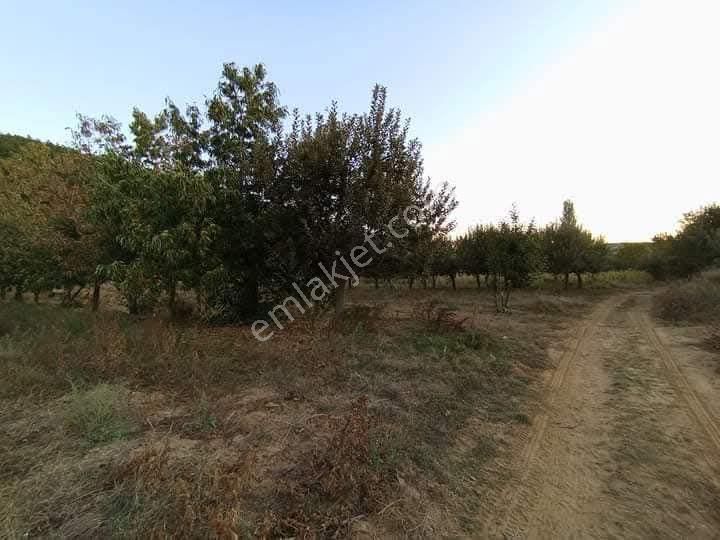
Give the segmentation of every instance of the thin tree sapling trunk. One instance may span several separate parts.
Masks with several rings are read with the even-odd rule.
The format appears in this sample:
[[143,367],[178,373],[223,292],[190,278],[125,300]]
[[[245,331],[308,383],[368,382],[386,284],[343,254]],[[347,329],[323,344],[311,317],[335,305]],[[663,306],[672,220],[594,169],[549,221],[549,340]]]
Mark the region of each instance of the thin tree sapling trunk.
[[177,286],[177,282],[174,280],[172,280],[168,287],[168,307],[171,319],[175,319],[177,312],[176,308]]
[[505,289],[504,293],[503,304],[503,312],[509,312],[509,301],[512,285],[511,281],[506,281],[504,285],[504,289]]
[[338,279],[338,285],[335,291],[334,297],[335,303],[335,312],[336,316],[340,315],[343,311],[345,307],[346,298],[347,280]]
[[93,285],[93,289],[91,305],[91,310],[94,312],[98,311],[100,300],[101,288],[101,284],[100,280],[96,278]]
[[242,292],[242,311],[247,315],[253,315],[258,312],[259,304],[259,282],[257,273],[253,271],[244,284]]

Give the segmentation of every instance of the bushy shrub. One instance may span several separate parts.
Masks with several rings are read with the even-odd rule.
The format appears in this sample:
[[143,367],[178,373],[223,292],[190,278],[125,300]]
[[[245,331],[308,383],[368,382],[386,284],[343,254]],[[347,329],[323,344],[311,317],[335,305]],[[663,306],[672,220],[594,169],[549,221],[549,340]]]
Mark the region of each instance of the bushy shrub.
[[461,331],[467,318],[458,319],[456,310],[451,306],[447,305],[436,299],[432,299],[421,303],[414,307],[413,317],[422,322],[435,331]]
[[671,286],[657,296],[655,300],[654,309],[656,316],[664,320],[676,323],[708,323],[720,320],[720,284],[706,279],[699,279]]
[[720,354],[720,324],[716,324],[715,326],[708,331],[707,335],[703,344],[707,349]]

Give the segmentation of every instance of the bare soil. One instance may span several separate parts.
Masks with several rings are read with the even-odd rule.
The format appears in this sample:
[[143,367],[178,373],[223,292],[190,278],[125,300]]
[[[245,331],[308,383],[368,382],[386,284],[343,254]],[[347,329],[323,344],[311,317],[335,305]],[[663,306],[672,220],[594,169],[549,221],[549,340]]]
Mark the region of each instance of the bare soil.
[[584,319],[560,356],[545,393],[544,407],[534,419],[526,442],[517,453],[512,480],[501,494],[500,511],[486,518],[484,536],[506,538],[718,538],[720,534],[720,433],[719,429],[720,380],[713,366],[718,360],[700,347],[703,331],[691,328],[657,328],[649,316],[650,293],[638,293],[612,297],[602,302]]

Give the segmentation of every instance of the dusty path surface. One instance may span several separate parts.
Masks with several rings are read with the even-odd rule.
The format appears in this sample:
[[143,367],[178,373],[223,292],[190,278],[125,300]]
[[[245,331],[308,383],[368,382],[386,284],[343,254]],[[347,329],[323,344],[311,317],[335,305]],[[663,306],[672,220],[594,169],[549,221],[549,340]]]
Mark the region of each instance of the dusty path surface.
[[514,479],[501,495],[498,514],[486,520],[483,537],[508,538],[720,538],[720,417],[716,414],[720,398],[720,385],[702,379],[720,377],[717,373],[693,371],[691,345],[668,342],[668,333],[657,328],[649,316],[650,293],[638,293],[605,299],[579,326],[577,333],[560,356],[548,387],[543,411],[535,418],[527,441],[514,466]]

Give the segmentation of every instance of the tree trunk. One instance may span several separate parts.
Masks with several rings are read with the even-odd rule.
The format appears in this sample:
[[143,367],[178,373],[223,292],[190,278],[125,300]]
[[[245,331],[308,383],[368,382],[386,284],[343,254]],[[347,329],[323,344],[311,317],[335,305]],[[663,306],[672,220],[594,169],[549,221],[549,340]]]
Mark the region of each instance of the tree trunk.
[[410,278],[409,277],[408,282],[409,289],[413,289],[414,282],[414,278]]
[[23,300],[23,291],[21,287],[20,286],[16,286],[14,296],[14,300],[18,302],[22,302]]
[[4,301],[5,299],[6,301],[7,292],[6,288],[3,286],[1,287],[0,288],[0,300]]
[[480,274],[475,274],[476,282],[478,290],[479,288],[480,290],[481,286]]
[[168,286],[168,307],[171,319],[175,319],[176,313],[177,282],[173,280]]
[[490,273],[488,272],[484,277],[485,287],[489,289],[490,287]]
[[578,282],[578,288],[580,289],[583,287],[582,274],[581,272],[577,272],[576,274]]
[[379,278],[375,277],[374,280],[374,285],[375,289],[379,289]]
[[[77,297],[84,288],[84,286],[79,286],[77,290],[73,293],[71,294],[70,298],[70,302],[73,303]],[[70,289],[72,293],[72,285]]]
[[448,277],[450,277],[452,285],[452,288],[455,292],[456,288],[456,276],[453,274],[452,274]]
[[138,315],[140,311],[140,309],[138,300],[135,296],[131,296],[127,298],[128,310],[129,314],[132,315]]
[[39,291],[34,291],[33,293],[34,301],[36,304],[39,303],[39,298],[40,294]]
[[195,299],[198,311],[202,315],[206,313],[207,304],[205,300],[205,296],[202,291],[202,288],[199,286],[194,289],[195,295]]
[[432,288],[435,289],[436,287],[436,275],[433,274],[431,277],[432,284]]
[[564,289],[567,290],[569,285],[569,273],[565,273],[564,276]]
[[91,310],[94,312],[98,311],[100,299],[100,295],[101,289],[100,291],[101,284],[99,279],[96,279],[93,286],[93,289],[91,305]]
[[241,310],[244,315],[254,315],[258,312],[259,304],[259,284],[257,275],[254,271],[244,284],[242,292],[242,303]]
[[345,307],[346,293],[347,283],[346,285],[346,280],[338,280],[338,286],[335,290],[335,312],[336,316],[341,314]]

